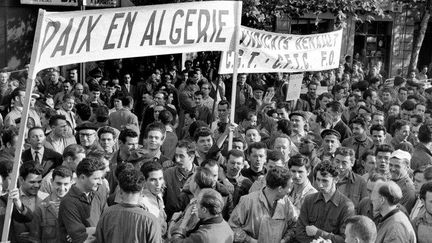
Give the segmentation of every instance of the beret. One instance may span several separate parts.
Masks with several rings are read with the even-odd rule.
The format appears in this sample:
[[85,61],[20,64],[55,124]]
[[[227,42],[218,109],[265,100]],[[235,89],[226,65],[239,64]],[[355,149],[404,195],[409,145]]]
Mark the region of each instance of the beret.
[[97,131],[98,129],[98,128],[94,123],[86,121],[87,122],[84,122],[75,128],[76,131],[85,130],[83,129],[88,129]]

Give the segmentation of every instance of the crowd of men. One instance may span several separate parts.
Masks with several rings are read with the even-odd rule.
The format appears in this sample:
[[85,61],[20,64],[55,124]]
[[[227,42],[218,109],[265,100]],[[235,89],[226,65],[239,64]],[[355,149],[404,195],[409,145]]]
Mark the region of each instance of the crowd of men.
[[[0,221],[2,227],[8,198],[14,203],[9,236],[11,242],[201,242],[209,243],[246,242],[366,242],[430,242],[432,235],[432,88],[428,88],[427,69],[418,73],[410,71],[409,77],[387,77],[380,61],[371,66],[349,58],[336,70],[304,74],[303,87],[308,90],[296,100],[286,102],[289,74],[239,74],[235,103],[231,102],[232,76],[218,74],[214,60],[208,55],[205,59],[186,60],[184,70],[179,70],[173,57],[161,63],[125,65],[119,60],[95,63],[86,80],[79,80],[78,69],[72,66],[64,77],[54,68],[39,73],[33,94],[25,94],[26,75],[12,76],[6,71],[0,72],[0,120],[2,147],[0,151],[0,176],[1,180]],[[26,95],[31,95],[32,99],[17,189],[8,190],[16,151],[24,100]],[[236,111],[234,120],[229,120],[232,108]],[[228,149],[231,136],[232,148]]]

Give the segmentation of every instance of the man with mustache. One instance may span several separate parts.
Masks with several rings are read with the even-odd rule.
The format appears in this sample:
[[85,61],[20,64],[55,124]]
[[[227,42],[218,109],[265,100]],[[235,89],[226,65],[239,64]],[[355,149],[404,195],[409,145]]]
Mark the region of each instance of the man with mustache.
[[244,168],[245,162],[245,156],[243,152],[237,149],[229,150],[227,157],[226,170],[225,176],[234,187],[234,191],[232,193],[233,197],[233,201],[234,207],[237,205],[241,197],[247,194],[252,184],[251,180],[243,176],[240,172]]

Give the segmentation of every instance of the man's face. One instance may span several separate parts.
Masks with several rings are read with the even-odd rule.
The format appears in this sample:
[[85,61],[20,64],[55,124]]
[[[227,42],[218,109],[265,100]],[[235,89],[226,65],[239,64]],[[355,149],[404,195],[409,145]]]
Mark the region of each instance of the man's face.
[[345,177],[349,175],[347,174],[351,171],[352,167],[354,164],[350,156],[346,156],[339,154],[335,156],[334,162],[336,166],[337,166],[339,170],[339,174],[340,178],[344,178]]
[[91,129],[84,129],[80,131],[79,130],[79,134],[80,142],[83,147],[89,147],[93,145],[96,139],[96,131]]
[[383,92],[385,93],[382,93],[382,100],[384,103],[388,103],[392,101],[391,93],[387,92]]
[[77,81],[78,79],[78,71],[75,69],[71,70],[69,72],[69,79],[73,81]]
[[415,112],[413,113],[420,115],[420,116],[424,116],[426,109],[427,108],[423,105],[418,104],[415,109]]
[[19,107],[23,107],[25,96],[25,91],[20,91],[17,97],[15,97],[15,105]]
[[209,84],[204,84],[201,86],[201,90],[204,94],[204,95],[208,96],[210,93],[210,91],[211,89]]
[[380,115],[374,115],[372,121],[372,125],[384,125],[384,116]]
[[42,129],[34,129],[29,135],[29,141],[33,149],[39,149],[43,147],[46,139],[45,135]]
[[20,176],[21,187],[22,191],[28,195],[34,196],[37,195],[38,192],[40,188],[42,180],[42,175],[38,175],[31,173],[29,173],[25,179],[21,177]]
[[376,184],[374,187],[374,188],[371,195],[371,199],[373,210],[373,215],[375,216],[379,214],[383,205],[384,201],[384,199],[381,195],[380,196],[378,192],[379,186],[379,184]]
[[104,150],[105,151],[112,151],[113,147],[114,147],[115,143],[114,137],[112,133],[108,133],[108,132],[100,135],[99,141],[101,146]]
[[181,170],[186,171],[191,167],[194,159],[195,158],[187,153],[187,148],[177,147],[176,146],[175,153],[175,161],[178,167],[180,167]]
[[73,110],[75,104],[75,100],[73,99],[66,99],[64,103],[63,107],[65,111],[72,111],[72,108]]
[[148,178],[146,180],[146,186],[153,195],[158,195],[162,193],[163,191],[163,187],[165,183],[164,179],[163,172],[162,170],[155,170],[157,171],[153,171],[148,174]]
[[85,153],[79,153],[74,157],[68,157],[64,158],[64,161],[67,167],[71,169],[74,173],[76,170],[76,168],[81,161],[86,157]]
[[396,158],[390,158],[389,169],[393,180],[397,180],[403,177],[408,173],[408,169],[406,164],[404,161],[404,160]]
[[353,108],[356,107],[357,103],[356,102],[356,98],[352,96],[348,98],[348,106],[349,108]]
[[418,138],[419,131],[421,124],[415,123],[416,124],[411,123],[411,129],[410,134],[411,134],[416,138]]
[[114,98],[114,108],[117,110],[121,109],[123,106],[122,105],[122,101],[121,100],[116,98],[115,100]]
[[80,175],[80,180],[83,182],[84,188],[87,191],[85,192],[97,191],[99,187],[102,183],[103,178],[105,173],[105,170],[98,170],[94,172],[93,173],[92,175],[88,177],[85,175],[84,174]]
[[67,194],[70,189],[72,185],[72,179],[71,177],[67,177],[55,176],[56,177],[52,180],[52,184],[57,197],[62,198]]
[[259,89],[253,91],[253,95],[256,100],[262,100],[264,92],[265,91],[263,91]]
[[197,143],[197,148],[199,152],[203,153],[207,153],[213,145],[213,139],[211,135],[207,136],[198,138]]
[[365,129],[359,124],[353,123],[352,125],[352,129],[353,135],[357,138],[358,138],[362,137],[365,133]]
[[293,126],[293,130],[297,132],[303,132],[305,127],[305,121],[303,117],[294,115],[291,117],[291,121]]
[[398,94],[398,97],[401,102],[402,102],[406,101],[408,96],[408,92],[405,90],[400,90]]
[[83,95],[84,90],[83,85],[79,84],[78,83],[75,87],[75,93],[80,96]]
[[238,81],[240,85],[242,85],[246,82],[247,76],[248,75],[243,74],[239,76],[239,80]]
[[299,185],[304,185],[305,182],[307,182],[309,173],[306,168],[306,166],[291,166],[290,171],[293,178],[293,180],[294,184]]
[[281,119],[289,120],[289,115],[286,109],[284,108],[277,108],[276,111],[280,120]]
[[59,137],[63,137],[63,138],[67,136],[68,126],[67,122],[66,120],[58,119],[55,126],[53,126],[53,130],[55,135]]
[[65,82],[64,84],[63,82],[63,89],[65,93],[69,93],[67,92],[71,91],[72,87],[70,83],[69,82]]
[[280,150],[284,157],[284,162],[286,162],[289,160],[290,154],[290,144],[288,139],[286,138],[277,138],[275,139],[274,148],[276,150]]
[[366,161],[364,163],[365,170],[366,172],[370,172],[374,170],[375,170],[377,161],[376,162],[376,157],[373,155],[369,155],[366,157]]
[[320,108],[321,106],[324,110],[326,108],[327,104],[331,102],[333,100],[328,98],[329,97],[322,97],[323,98],[319,101],[320,105]]
[[399,130],[396,130],[395,135],[396,137],[397,135],[398,139],[403,141],[407,139],[410,133],[410,126],[408,125],[404,125],[406,126],[402,126]]
[[407,109],[402,109],[400,113],[402,119],[408,121],[409,121],[410,117],[411,117],[412,111],[406,110]]
[[249,145],[256,142],[260,142],[261,141],[261,137],[259,133],[256,129],[248,129],[245,135],[246,136],[245,138],[248,145],[249,143]]
[[351,233],[351,228],[352,224],[347,224],[345,230],[345,243],[355,243],[359,242],[359,239],[352,234]]
[[153,112],[154,118],[157,122],[159,119],[158,117],[161,111],[165,110],[166,109],[162,106],[160,105],[158,105],[154,107],[154,114]]
[[100,91],[93,91],[91,92],[93,100],[96,101],[99,99],[100,95]]
[[211,166],[208,164],[207,163],[204,167],[208,169],[211,173],[212,177],[212,179],[214,182],[215,184],[218,181],[218,177],[219,167],[217,164],[213,166]]
[[398,116],[400,111],[399,107],[400,109],[400,107],[396,105],[392,105],[389,110],[388,112],[389,116]]
[[316,175],[316,184],[319,191],[320,192],[324,194],[330,194],[334,190],[336,185],[337,179],[333,177],[328,173],[324,177],[319,170]]
[[432,192],[427,191],[425,195],[425,200],[423,200],[423,202],[425,206],[426,211],[430,214],[432,214]]
[[195,98],[194,96],[196,106],[198,107],[202,106],[203,99],[202,95],[195,95]]
[[267,154],[266,149],[257,149],[253,148],[251,152],[250,151],[249,159],[251,163],[251,169],[256,172],[260,172],[263,170],[265,162],[266,162],[267,158]]
[[384,144],[385,139],[385,135],[384,131],[380,130],[381,131],[373,130],[372,133],[372,139],[375,146],[376,144],[376,146]]
[[337,137],[333,135],[328,135],[324,137],[323,145],[326,152],[334,153],[339,146],[339,141]]
[[50,81],[54,83],[55,85],[58,81],[59,76],[58,72],[54,71],[52,71],[48,76]]
[[164,94],[160,93],[156,93],[158,94],[155,94],[154,99],[155,102],[159,105],[164,106],[165,104]]
[[125,74],[124,77],[124,81],[126,84],[130,84],[131,80],[131,78],[130,74]]
[[389,171],[390,158],[391,154],[390,152],[383,152],[379,151],[376,156],[377,164],[377,168],[383,173],[388,173]]
[[414,179],[413,181],[415,189],[416,195],[419,195],[420,190],[423,184],[427,182],[426,181],[424,177],[424,173],[422,172],[416,172],[418,173],[414,174]]
[[300,141],[299,151],[301,154],[308,155],[312,153],[315,147],[315,143],[309,138],[302,138]]
[[309,95],[313,98],[317,97],[316,96],[317,86],[315,85],[309,85],[308,90]]
[[[164,136],[160,130],[152,130],[154,131],[149,131],[146,139],[147,139],[148,146],[150,150],[159,150],[162,145],[164,141]],[[137,145],[138,143],[138,137],[137,139]]]
[[228,109],[228,105],[218,105],[218,115],[220,120],[226,120],[229,116],[230,110]]
[[244,165],[244,159],[241,157],[235,157],[231,155],[229,157],[226,165],[227,169],[227,174],[231,176],[231,177],[235,177],[239,175],[240,171],[243,169]]
[[0,75],[0,83],[5,84],[8,82],[9,75],[7,75],[9,74],[5,72],[1,72]]
[[245,150],[244,145],[244,143],[239,141],[233,141],[232,148],[232,149],[236,149],[242,151],[244,151]]

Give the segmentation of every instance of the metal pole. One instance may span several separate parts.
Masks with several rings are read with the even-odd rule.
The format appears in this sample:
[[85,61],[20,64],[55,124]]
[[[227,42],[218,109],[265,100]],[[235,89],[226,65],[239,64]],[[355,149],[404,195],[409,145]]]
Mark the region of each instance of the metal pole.
[[[86,75],[86,70],[85,63],[80,63],[79,67],[80,71],[80,75],[81,83],[83,84],[85,83]],[[81,0],[80,3],[80,7],[81,11],[85,11],[86,9],[86,0]]]

